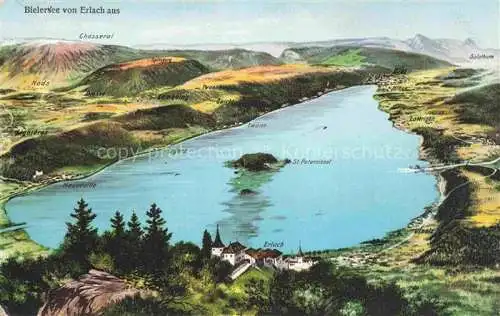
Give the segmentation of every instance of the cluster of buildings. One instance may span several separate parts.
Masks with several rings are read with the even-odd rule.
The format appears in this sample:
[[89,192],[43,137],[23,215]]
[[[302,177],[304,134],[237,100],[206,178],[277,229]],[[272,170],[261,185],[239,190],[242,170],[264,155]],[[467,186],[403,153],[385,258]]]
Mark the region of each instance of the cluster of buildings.
[[236,241],[230,243],[226,246],[221,239],[218,226],[217,229],[216,236],[211,249],[212,256],[218,257],[234,266],[238,266],[244,263],[246,263],[252,266],[263,267],[268,267],[280,270],[289,270],[300,271],[307,270],[313,266],[317,261],[313,258],[305,256],[302,251],[300,244],[297,255],[283,255],[278,249],[257,249],[249,248]]

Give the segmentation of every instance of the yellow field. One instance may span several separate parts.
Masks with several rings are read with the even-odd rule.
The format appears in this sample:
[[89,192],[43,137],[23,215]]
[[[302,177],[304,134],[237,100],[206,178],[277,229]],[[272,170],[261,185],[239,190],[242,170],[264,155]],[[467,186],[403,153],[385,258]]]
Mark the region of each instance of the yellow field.
[[[394,84],[381,88],[382,92],[377,94],[381,109],[391,113],[397,126],[409,130],[413,130],[419,127],[429,127],[443,130],[444,135],[451,136],[462,142],[456,152],[459,158],[464,161],[469,160],[473,162],[489,161],[494,157],[499,157],[500,147],[482,142],[476,139],[483,139],[490,130],[489,126],[477,124],[464,124],[459,121],[458,116],[453,107],[446,103],[446,100],[452,98],[460,89],[441,86],[441,82],[437,78],[447,74],[454,68],[418,72],[408,75],[408,80],[399,84]],[[500,183],[490,182],[482,175],[471,172],[464,172],[464,174],[472,183],[475,197],[473,206],[474,212],[473,216],[465,220],[467,224],[477,226],[490,226],[500,221],[500,191],[498,187]]]
[[176,63],[181,62],[186,60],[185,58],[179,57],[161,56],[163,57],[161,57],[142,59],[134,61],[123,63],[116,65],[116,68],[120,70],[124,70],[136,68],[145,68],[153,66],[164,65],[170,63]]
[[71,112],[75,111],[76,112],[85,114],[90,112],[105,113],[122,114],[136,110],[150,108],[156,105],[145,103],[113,103],[111,104],[86,104],[81,106],[77,106],[67,110],[67,112]]
[[197,103],[191,105],[192,108],[203,113],[210,114],[214,112],[218,108],[222,105],[231,102],[238,102],[241,98],[241,94],[233,92],[228,92],[220,90],[222,92],[218,96],[201,102]]
[[467,222],[477,227],[487,227],[496,224],[500,219],[500,182],[492,181],[488,178],[479,174],[470,172],[464,172],[467,178],[473,183],[475,189],[473,193],[474,206],[474,215],[467,219]]
[[344,70],[347,68],[337,67],[331,67],[327,68],[323,67],[315,67],[303,64],[287,64],[289,65],[271,66],[259,66],[236,70],[230,70],[207,74],[188,81],[182,87],[190,89],[215,86],[226,86],[237,85],[243,83],[264,83],[282,79],[290,78],[301,75],[313,73],[330,73],[336,70]]

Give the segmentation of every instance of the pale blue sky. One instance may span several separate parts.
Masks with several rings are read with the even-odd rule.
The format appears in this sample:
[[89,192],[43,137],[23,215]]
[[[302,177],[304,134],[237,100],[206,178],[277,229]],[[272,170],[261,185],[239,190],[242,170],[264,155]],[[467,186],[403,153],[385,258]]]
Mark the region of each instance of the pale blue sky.
[[[429,0],[339,1],[322,1],[222,0],[209,1],[183,0],[135,0],[115,1],[79,0],[51,1],[3,0],[0,10],[0,38],[33,37],[47,37],[77,40],[80,33],[114,33],[113,43],[132,45],[158,42],[175,44],[280,41],[308,41],[355,37],[365,37],[386,36],[394,38],[405,39],[420,33],[433,38],[454,38],[459,39],[472,38],[484,47],[499,47],[500,17],[498,0]],[[60,7],[76,7],[88,5],[120,8],[121,14],[117,16],[99,16],[67,15],[49,16],[24,14],[22,3],[43,6],[49,4]]]

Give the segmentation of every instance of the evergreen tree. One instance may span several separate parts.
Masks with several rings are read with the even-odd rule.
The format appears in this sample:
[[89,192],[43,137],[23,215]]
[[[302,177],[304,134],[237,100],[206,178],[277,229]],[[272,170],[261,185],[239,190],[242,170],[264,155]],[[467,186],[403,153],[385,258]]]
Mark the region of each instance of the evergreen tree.
[[166,223],[164,219],[161,216],[162,211],[156,204],[152,204],[150,209],[146,214],[148,217],[146,230],[144,238],[144,262],[147,273],[148,272],[156,274],[160,272],[164,271],[168,268],[169,258],[169,241],[171,237],[171,233],[168,233],[168,229],[163,227]]
[[110,220],[112,228],[110,232],[105,232],[101,239],[103,246],[105,252],[110,255],[113,261],[115,269],[117,269],[120,271],[125,269],[126,263],[129,259],[128,248],[128,241],[126,237],[124,216],[117,210],[115,214]]
[[67,230],[63,243],[62,249],[64,255],[69,257],[70,260],[75,260],[77,264],[84,264],[88,265],[88,257],[97,244],[98,236],[96,228],[91,225],[96,216],[88,206],[88,204],[82,199],[77,203],[77,207],[74,209],[74,213],[69,215],[75,220],[75,223],[66,222]]
[[125,227],[124,216],[118,211],[116,211],[114,216],[115,217],[111,218],[111,222],[112,232],[113,236],[119,236],[121,237],[125,235]]
[[133,242],[138,247],[140,247],[142,236],[143,238],[143,233],[144,233],[141,227],[141,224],[137,215],[134,210],[133,212],[130,219],[130,220],[127,224],[128,228],[127,233],[129,240]]
[[205,260],[210,259],[211,255],[212,239],[210,234],[206,229],[203,234],[202,244],[201,255],[203,260]]
[[137,270],[141,269],[143,266],[142,249],[143,245],[142,240],[144,234],[137,214],[133,212],[130,219],[127,223],[127,229],[125,232],[125,239],[122,254],[123,252],[123,256],[118,264],[117,264],[123,273],[128,273]]

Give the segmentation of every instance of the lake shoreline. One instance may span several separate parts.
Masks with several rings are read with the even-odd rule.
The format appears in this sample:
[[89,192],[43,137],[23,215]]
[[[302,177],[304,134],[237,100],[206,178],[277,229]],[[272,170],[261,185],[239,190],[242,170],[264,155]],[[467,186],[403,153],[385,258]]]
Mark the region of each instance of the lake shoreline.
[[[70,179],[56,179],[52,178],[42,183],[31,183],[15,192],[5,196],[0,197],[0,222],[4,222],[0,227],[0,238],[4,232],[8,232],[20,230],[24,230],[23,227],[28,223],[15,223],[10,220],[6,206],[9,201],[15,198],[36,192],[56,183],[84,180],[98,174],[108,168],[118,163],[129,160],[133,160],[155,152],[165,150],[172,146],[177,145],[196,138],[208,135],[212,133],[218,133],[240,127],[269,114],[281,111],[286,108],[301,104],[308,101],[319,98],[333,92],[338,92],[350,88],[360,86],[369,86],[375,84],[360,84],[349,86],[341,86],[334,88],[327,88],[321,95],[315,94],[301,99],[300,102],[287,104],[286,107],[281,107],[265,113],[257,117],[239,124],[235,124],[217,129],[210,130],[200,133],[196,133],[187,137],[177,140],[169,144],[163,145],[160,147],[150,148],[126,158],[108,163],[101,166],[95,170],[75,177]],[[15,183],[25,185],[25,181],[15,179],[3,178],[1,180],[7,183]],[[47,249],[47,247],[41,245],[30,239],[35,247],[41,247]]]
[[[340,248],[324,249],[325,252],[333,253],[334,257],[340,253],[348,253],[354,251],[363,250],[373,255],[378,255],[403,243],[412,237],[412,231],[416,231],[425,227],[427,221],[432,220],[436,214],[439,208],[446,198],[446,189],[449,182],[440,171],[434,171],[430,173],[434,176],[436,182],[435,187],[438,194],[437,200],[423,209],[422,213],[410,220],[408,224],[398,229],[386,232],[384,236],[375,240],[383,245],[382,249],[364,249],[370,240],[364,241],[352,246],[344,248]],[[429,157],[423,145],[425,140],[424,136],[412,131],[405,125],[397,124],[395,120],[391,119],[390,112],[386,111],[381,107],[381,103],[377,94],[380,90],[380,85],[377,90],[374,96],[378,103],[378,109],[382,112],[388,114],[387,120],[391,122],[393,128],[418,137],[420,142],[418,151],[419,155],[418,159],[426,162],[430,164],[440,162]],[[405,234],[404,239],[401,239],[401,233]],[[330,253],[327,257],[332,258]]]
[[[170,146],[176,145],[195,138],[236,128],[267,115],[276,112],[283,110],[283,108],[279,108],[263,114],[258,117],[246,122],[224,128],[216,129],[205,132],[195,134],[176,141],[170,144],[160,147],[148,149],[125,159],[120,160],[109,163],[91,172],[72,179],[54,181],[25,188],[5,198],[0,201],[0,210],[8,217],[8,213],[5,207],[7,202],[14,198],[34,192],[42,189],[49,185],[60,182],[79,180],[83,180],[95,175],[109,167],[122,161],[130,160],[139,158],[157,151],[167,150]],[[436,201],[430,205],[436,211],[444,198],[446,183],[446,179],[439,173],[433,173],[436,180],[435,188],[439,194],[438,199],[440,201]],[[424,137],[411,131],[404,126],[397,125],[390,117],[386,119],[392,122],[392,127],[408,134],[419,136],[420,142],[418,153],[419,153],[418,159],[430,162],[423,147]],[[425,221],[427,218],[432,217],[435,212],[430,212],[424,210],[421,214],[410,220],[407,225],[395,231],[405,230],[414,227],[416,223]],[[306,102],[309,100],[315,99],[332,92],[341,91],[352,87],[343,87],[340,89],[332,89],[321,95],[311,97],[301,101],[287,106],[292,106]],[[378,101],[378,110],[384,113],[389,114],[388,112],[383,110],[380,105],[380,101],[376,98],[378,90],[373,97]],[[357,244],[346,249],[356,248],[363,244],[364,242]],[[3,227],[3,229],[8,229],[17,224],[11,222],[11,226]],[[375,84],[368,84],[366,85],[357,85],[351,86],[369,86]],[[388,231],[386,236],[394,232],[394,231]],[[384,236],[382,240],[387,239]],[[388,238],[387,242],[391,242]],[[381,86],[377,85],[378,89]]]

